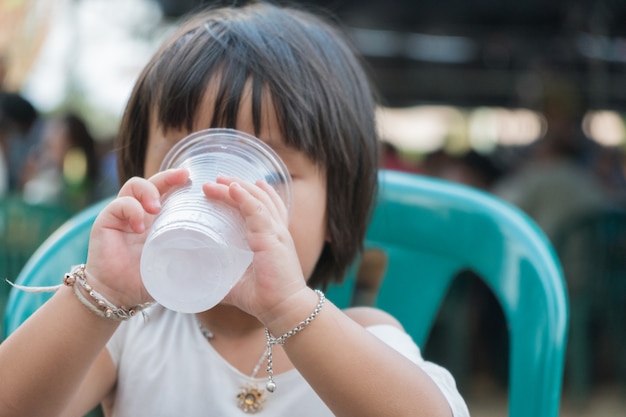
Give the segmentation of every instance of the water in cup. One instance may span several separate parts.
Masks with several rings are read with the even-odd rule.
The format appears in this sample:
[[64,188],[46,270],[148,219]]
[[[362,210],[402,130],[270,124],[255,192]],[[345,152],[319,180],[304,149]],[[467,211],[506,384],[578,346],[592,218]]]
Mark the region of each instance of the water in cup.
[[[172,306],[181,305],[180,310],[193,310],[195,305],[216,305],[231,288],[231,282],[224,276],[242,276],[252,260],[252,251],[227,246],[214,240],[206,239],[206,235],[192,230],[185,230],[176,228],[162,234],[146,248],[142,256],[146,265],[144,273],[152,276],[151,295],[156,299],[171,299],[167,304]],[[171,279],[176,279],[176,286],[172,288],[169,283]],[[194,275],[202,268],[202,279]]]

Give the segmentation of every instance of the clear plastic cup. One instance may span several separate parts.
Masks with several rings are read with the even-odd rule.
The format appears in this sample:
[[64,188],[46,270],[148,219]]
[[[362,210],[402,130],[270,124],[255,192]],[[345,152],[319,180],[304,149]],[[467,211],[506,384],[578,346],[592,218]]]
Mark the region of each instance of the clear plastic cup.
[[158,303],[169,309],[186,313],[195,313],[212,308],[224,298],[250,265],[253,255],[246,241],[244,220],[236,210],[222,203],[209,200],[202,191],[202,184],[221,175],[234,177],[253,183],[261,178],[275,188],[289,210],[291,209],[291,178],[285,165],[278,155],[265,143],[251,135],[232,129],[208,129],[191,134],[177,143],[167,154],[161,165],[160,170],[172,168],[187,168],[190,174],[190,181],[185,185],[165,195],[162,202],[162,209],[155,219],[145,243],[141,257],[140,270],[145,288]]

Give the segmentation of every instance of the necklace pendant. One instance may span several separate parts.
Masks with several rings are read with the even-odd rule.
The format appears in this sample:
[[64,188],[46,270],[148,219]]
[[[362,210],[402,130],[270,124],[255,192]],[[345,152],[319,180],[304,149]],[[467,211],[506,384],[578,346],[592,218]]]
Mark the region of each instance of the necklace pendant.
[[272,380],[267,382],[266,386],[267,392],[268,390],[271,394],[272,393],[276,390],[276,385],[274,381]]
[[239,393],[237,396],[237,402],[240,409],[245,413],[250,414],[254,414],[263,410],[263,407],[266,400],[265,393],[263,389],[259,390],[255,385],[249,384],[246,386],[241,388]]

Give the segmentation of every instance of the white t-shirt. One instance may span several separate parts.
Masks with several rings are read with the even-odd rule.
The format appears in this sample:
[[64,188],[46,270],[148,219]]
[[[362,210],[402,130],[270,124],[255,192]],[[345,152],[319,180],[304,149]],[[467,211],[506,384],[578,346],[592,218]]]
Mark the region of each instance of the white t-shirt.
[[[237,406],[237,396],[243,387],[251,382],[260,389],[265,387],[266,379],[264,372],[259,373],[260,377],[252,380],[223,359],[204,338],[193,315],[178,313],[156,306],[147,311],[148,318],[144,321],[140,316],[122,324],[107,345],[109,352],[118,371],[117,393],[113,410],[114,417],[159,416],[168,417],[175,416],[196,417],[247,415]],[[329,417],[333,415],[295,368],[287,372],[273,376],[278,388],[274,393],[266,393],[262,414],[268,416]],[[417,364],[435,381],[447,399],[455,417],[469,416],[466,405],[457,390],[454,380],[448,371],[441,367],[423,360],[419,349],[407,334],[391,325],[369,326],[369,331]]]

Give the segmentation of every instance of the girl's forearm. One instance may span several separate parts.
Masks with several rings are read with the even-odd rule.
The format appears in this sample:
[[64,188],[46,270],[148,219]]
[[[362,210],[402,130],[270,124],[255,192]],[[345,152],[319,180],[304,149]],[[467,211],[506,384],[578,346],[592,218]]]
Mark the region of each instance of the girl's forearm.
[[[448,417],[452,414],[444,396],[429,376],[416,365],[374,336],[327,300],[325,306],[315,319],[307,328],[285,342],[284,347],[290,359],[304,377],[336,416],[443,416]],[[301,314],[307,309],[303,307]]]
[[71,288],[64,286],[46,303],[40,308],[0,345],[0,417],[57,415],[63,410],[78,388],[89,368],[117,327],[119,322],[99,318],[79,302]]

